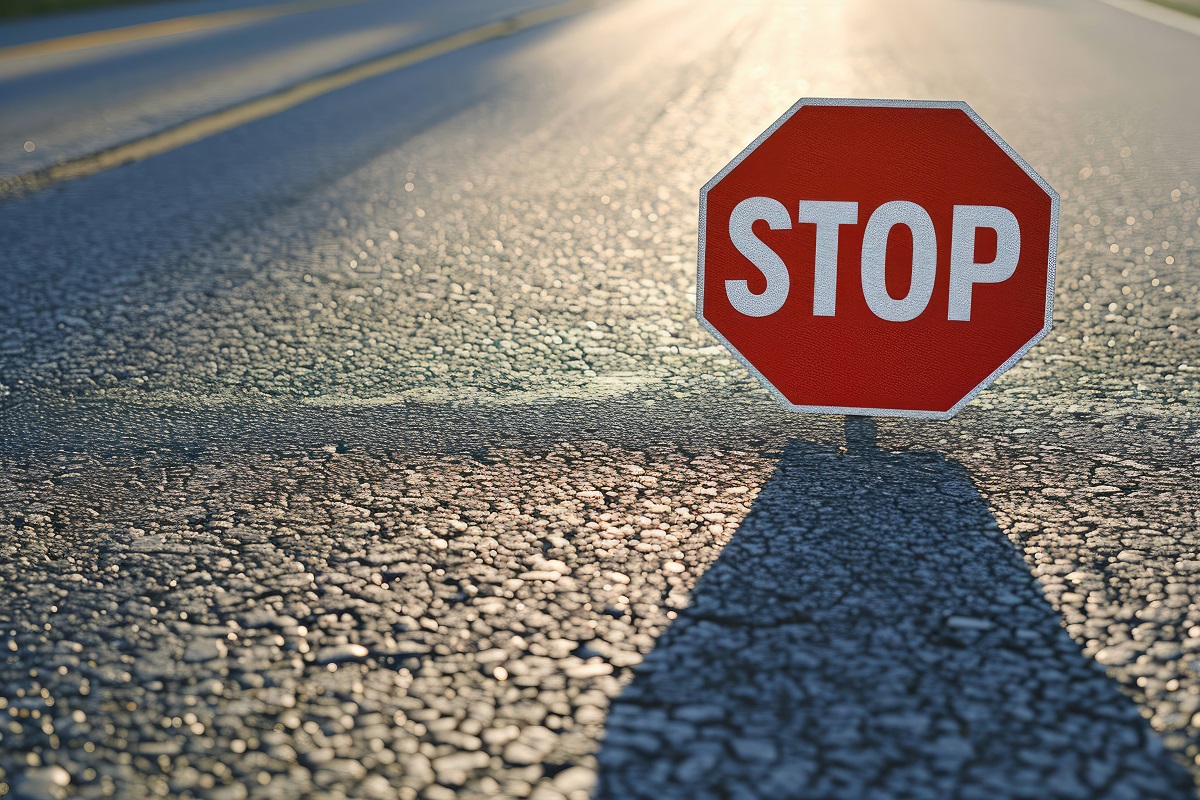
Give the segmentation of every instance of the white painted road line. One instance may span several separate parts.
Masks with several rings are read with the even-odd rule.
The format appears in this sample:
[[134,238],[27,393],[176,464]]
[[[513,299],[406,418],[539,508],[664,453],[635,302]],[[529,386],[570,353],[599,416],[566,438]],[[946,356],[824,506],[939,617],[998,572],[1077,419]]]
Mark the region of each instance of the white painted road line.
[[1099,0],[1110,6],[1161,24],[1195,35],[1200,36],[1200,18],[1147,0]]

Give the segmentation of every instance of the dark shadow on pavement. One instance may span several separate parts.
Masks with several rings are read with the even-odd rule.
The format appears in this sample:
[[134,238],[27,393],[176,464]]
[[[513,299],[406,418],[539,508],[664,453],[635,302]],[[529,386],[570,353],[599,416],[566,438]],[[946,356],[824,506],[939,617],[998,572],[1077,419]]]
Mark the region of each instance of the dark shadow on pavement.
[[662,638],[610,710],[600,761],[600,798],[980,798],[1178,798],[1195,796],[1190,777],[1165,752],[1134,706],[1094,663],[1082,656],[962,467],[933,452],[888,453],[877,448],[870,420],[851,419],[845,450],[794,439],[741,528],[693,591],[691,603]]

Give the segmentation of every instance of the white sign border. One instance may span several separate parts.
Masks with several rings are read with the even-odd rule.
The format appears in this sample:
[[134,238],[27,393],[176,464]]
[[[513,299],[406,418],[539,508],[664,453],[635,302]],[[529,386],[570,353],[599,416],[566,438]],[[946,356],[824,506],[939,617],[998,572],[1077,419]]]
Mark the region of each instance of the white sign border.
[[[1060,207],[1059,194],[964,101],[832,98],[801,98],[701,188],[699,207],[699,237],[696,300],[696,316],[701,325],[719,341],[789,410],[799,413],[835,414],[942,420],[949,420],[1012,366],[1050,332],[1052,326]],[[903,108],[948,108],[961,110],[1041,188],[1050,196],[1052,203],[1044,324],[1040,331],[999,367],[945,412],[901,409],[798,405],[789,400],[704,317],[704,270],[706,238],[707,194],[713,188],[803,106],[849,106]]]

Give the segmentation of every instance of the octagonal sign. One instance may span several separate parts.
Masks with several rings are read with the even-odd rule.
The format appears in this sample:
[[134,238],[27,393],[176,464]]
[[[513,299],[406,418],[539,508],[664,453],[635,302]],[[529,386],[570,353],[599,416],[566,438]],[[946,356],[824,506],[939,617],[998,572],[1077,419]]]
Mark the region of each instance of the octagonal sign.
[[1058,194],[964,102],[804,99],[795,105],[704,186],[701,192],[697,304],[698,318],[785,403],[796,411],[947,419],[955,414],[1043,337],[1051,326],[1059,205]]

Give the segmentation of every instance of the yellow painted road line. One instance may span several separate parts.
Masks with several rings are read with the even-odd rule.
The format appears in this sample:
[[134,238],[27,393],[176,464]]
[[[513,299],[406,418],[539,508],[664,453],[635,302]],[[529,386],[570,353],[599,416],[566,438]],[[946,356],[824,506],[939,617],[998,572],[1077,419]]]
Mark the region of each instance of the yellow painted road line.
[[519,14],[312,78],[290,87],[227,107],[138,139],[24,174],[0,179],[0,199],[8,199],[29,194],[52,184],[96,174],[122,165],[156,156],[190,143],[281,112],[337,89],[476,44],[516,33],[593,8],[602,0],[568,0],[556,4]]
[[67,36],[4,47],[0,47],[0,61],[74,51],[178,34],[239,25],[261,20],[303,13],[360,2],[366,0],[303,0],[297,2],[201,14]]

